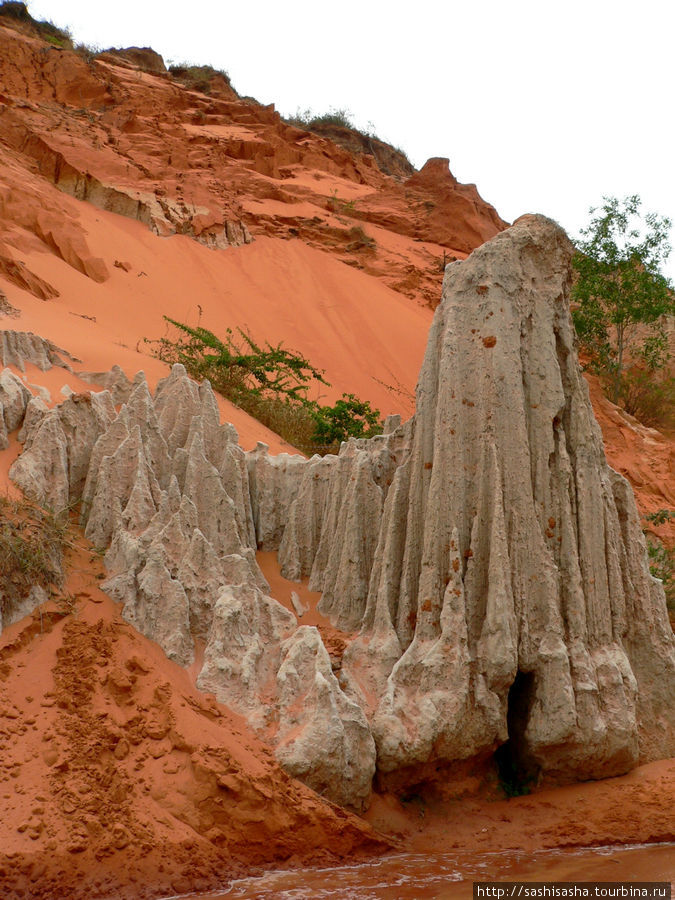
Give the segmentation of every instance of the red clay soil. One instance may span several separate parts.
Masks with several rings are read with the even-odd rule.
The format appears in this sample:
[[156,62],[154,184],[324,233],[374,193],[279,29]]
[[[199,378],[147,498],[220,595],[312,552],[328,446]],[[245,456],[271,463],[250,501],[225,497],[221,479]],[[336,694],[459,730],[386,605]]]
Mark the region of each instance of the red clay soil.
[[[665,509],[675,509],[675,449],[672,439],[656,430],[642,425],[635,419],[611,403],[602,391],[597,378],[586,373],[593,409],[602,431],[605,451],[609,464],[628,479],[633,488],[640,511],[643,515]],[[659,528],[649,527],[671,546],[675,543],[675,522],[669,521]]]
[[509,850],[532,852],[540,849],[673,841],[675,837],[673,802],[675,795],[675,760],[669,759],[644,765],[621,777],[542,790],[525,796],[506,799],[493,781],[491,789],[482,778],[466,778],[463,785],[417,795],[411,791],[403,795],[404,802],[392,796],[377,796],[365,818],[377,829],[402,840],[409,851],[435,853],[459,850],[476,853]]
[[68,561],[71,574],[62,596],[3,632],[0,641],[0,896],[4,898],[146,898],[219,886],[228,878],[263,866],[328,864],[381,852],[391,845],[359,819],[325,801],[283,772],[269,751],[250,731],[243,720],[195,689],[187,672],[167,660],[162,651],[121,619],[119,607],[97,589],[103,566],[96,554],[80,542]]
[[[506,226],[491,206],[480,198],[474,186],[459,185],[449,172],[447,161],[433,160],[419,173],[405,179],[401,169],[386,175],[371,152],[350,152],[331,140],[285,123],[272,107],[237,97],[232,90],[207,93],[187,89],[163,72],[150,73],[108,54],[91,62],[0,25],[0,194],[26,196],[25,176],[29,173],[71,195],[153,226],[159,234],[185,233],[208,244],[228,224],[237,230],[242,222],[252,234],[302,240],[380,278],[413,299],[436,305],[444,255],[462,257]],[[80,231],[73,222],[66,229],[63,214],[57,234],[52,231],[53,219],[48,210],[35,214],[28,209],[3,209],[4,227],[14,237],[17,226],[97,281],[105,279],[111,268],[88,256],[83,247],[72,249]],[[380,242],[380,227],[362,229],[369,222],[407,239],[402,243]]]

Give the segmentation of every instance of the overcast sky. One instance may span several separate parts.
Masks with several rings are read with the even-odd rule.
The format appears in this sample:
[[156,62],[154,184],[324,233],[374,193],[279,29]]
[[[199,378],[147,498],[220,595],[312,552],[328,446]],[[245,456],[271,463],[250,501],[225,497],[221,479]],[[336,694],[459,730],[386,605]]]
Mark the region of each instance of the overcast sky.
[[[287,114],[306,107],[321,113],[330,107],[349,109],[359,127],[373,127],[377,135],[403,148],[418,168],[431,156],[447,156],[458,180],[476,183],[482,196],[509,222],[526,212],[542,212],[559,221],[573,236],[588,219],[588,207],[600,204],[603,195],[640,194],[645,208],[675,219],[674,76],[675,0],[567,0],[563,4],[537,0],[398,1],[344,0],[331,4],[315,0],[197,1],[176,3],[153,0],[117,0],[107,3],[84,0],[28,0],[30,13],[70,28],[76,41],[98,46],[152,46],[168,61],[207,64],[227,70],[236,89]],[[675,278],[675,257],[672,253],[666,271]]]

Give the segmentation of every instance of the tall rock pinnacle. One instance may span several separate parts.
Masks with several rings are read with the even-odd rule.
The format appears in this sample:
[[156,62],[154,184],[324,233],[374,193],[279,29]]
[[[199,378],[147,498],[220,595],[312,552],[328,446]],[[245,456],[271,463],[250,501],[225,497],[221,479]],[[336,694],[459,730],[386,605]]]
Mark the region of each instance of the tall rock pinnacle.
[[560,777],[597,777],[626,771],[640,759],[673,752],[675,647],[661,587],[649,574],[639,519],[629,484],[606,464],[600,432],[577,361],[568,298],[572,246],[558,225],[542,217],[529,216],[446,270],[442,302],[436,313],[417,389],[417,410],[412,422],[409,456],[398,468],[386,498],[361,632],[346,654],[346,667],[352,689],[369,708],[380,770],[387,771],[433,759],[462,760],[510,739],[519,764]]

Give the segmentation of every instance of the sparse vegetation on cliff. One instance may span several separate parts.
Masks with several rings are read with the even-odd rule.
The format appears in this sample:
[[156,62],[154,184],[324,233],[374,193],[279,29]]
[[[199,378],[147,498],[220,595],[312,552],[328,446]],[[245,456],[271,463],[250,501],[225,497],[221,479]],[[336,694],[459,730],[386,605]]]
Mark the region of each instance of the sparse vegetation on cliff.
[[303,452],[323,454],[339,450],[340,443],[351,437],[371,437],[382,431],[381,412],[352,394],[343,394],[334,406],[323,405],[309,396],[310,389],[323,385],[330,386],[323,373],[301,354],[278,345],[258,344],[244,329],[228,329],[223,340],[201,326],[194,328],[165,316],[165,320],[180,332],[177,338],[165,337],[148,343],[154,346],[154,355],[168,363],[181,363],[192,376],[199,380],[208,379],[216,391],[253,416]]
[[294,115],[286,118],[286,121],[290,124],[310,130],[323,125],[333,125],[356,130],[350,111],[344,108],[335,108],[331,107],[328,111],[320,114],[316,114],[309,108],[302,110],[298,109]]
[[229,75],[226,71],[217,69],[208,65],[197,65],[184,63],[174,65],[170,65],[168,70],[172,77],[188,89],[206,94],[211,94],[215,82],[224,81],[228,87],[232,87]]
[[374,156],[380,168],[387,174],[394,174],[390,169],[391,157],[396,158],[396,164],[400,171],[404,171],[406,175],[411,175],[415,170],[404,150],[385,141],[376,134],[372,123],[368,123],[367,129],[360,129],[354,123],[351,112],[347,109],[330,107],[327,112],[316,114],[311,109],[299,110],[293,115],[285,117],[286,122],[296,127],[308,130],[329,138],[340,146],[352,153],[357,152],[365,152]]
[[577,275],[572,294],[574,323],[581,345],[590,356],[590,368],[601,377],[612,401],[649,424],[659,424],[665,410],[672,415],[675,381],[667,368],[670,357],[669,337],[667,329],[668,317],[675,314],[675,293],[672,284],[659,270],[672,251],[667,238],[671,222],[651,212],[642,215],[640,197],[633,195],[622,200],[605,196],[603,206],[591,210],[592,220],[583,231],[573,263]]
[[51,586],[60,584],[62,576],[62,560],[68,525],[68,516],[57,516],[23,500],[11,500],[6,497],[0,497],[0,613],[4,614],[8,608],[24,599],[36,585],[47,591]]
[[14,0],[6,0],[0,7],[0,16],[7,20],[6,25],[12,22],[20,23],[31,31],[57,48],[66,49],[73,49],[72,35],[69,30],[60,28],[50,21],[46,20],[36,20],[31,16],[25,3]]

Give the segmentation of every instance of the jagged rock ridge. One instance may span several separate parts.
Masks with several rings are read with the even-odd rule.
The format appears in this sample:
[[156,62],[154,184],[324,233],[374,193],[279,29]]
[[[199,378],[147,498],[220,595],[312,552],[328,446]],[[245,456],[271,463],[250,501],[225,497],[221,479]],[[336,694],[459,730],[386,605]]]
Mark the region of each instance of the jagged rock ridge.
[[[332,671],[330,659],[316,628],[304,626],[265,593],[270,590],[255,560],[256,539],[247,461],[233,426],[220,424],[216,400],[208,382],[198,387],[178,364],[151,395],[142,372],[130,384],[120,369],[105,378],[109,390],[74,395],[53,409],[22,394],[25,417],[20,435],[25,448],[9,474],[31,499],[59,510],[81,501],[81,520],[87,538],[104,551],[109,577],[102,587],[123,605],[123,616],[141,632],[159,643],[169,658],[186,667],[194,661],[196,639],[204,643],[204,660],[198,684],[245,717],[274,744],[279,760],[289,772],[338,803],[361,810],[366,803],[375,766],[375,746],[362,710],[343,693]],[[10,373],[3,377],[12,388],[19,380]],[[124,401],[117,413],[113,398]]]
[[[22,431],[25,447],[11,474],[29,495],[53,505],[81,497],[86,535],[107,552],[108,591],[124,604],[124,616],[184,666],[193,661],[195,637],[206,642],[199,685],[242,714],[271,741],[287,770],[336,801],[362,809],[376,765],[380,773],[412,772],[427,764],[489,755],[508,740],[517,765],[561,779],[608,776],[673,752],[675,648],[661,586],[649,574],[637,512],[629,485],[607,466],[599,433],[576,359],[567,295],[571,244],[554,222],[530,216],[473,253],[468,262],[449,265],[418,385],[416,415],[405,426],[391,420],[381,437],[345,444],[337,458],[270,457],[263,446],[245,455],[231,426],[221,426],[209,383],[198,388],[178,366],[151,397],[142,374],[131,385],[121,371],[107,376],[108,393],[74,396],[52,411],[31,399]],[[278,549],[282,572],[324,592],[320,607],[340,628],[359,632],[347,649],[338,681],[317,629],[305,626],[270,597],[254,556],[255,548]],[[125,401],[117,413],[111,395]]]

